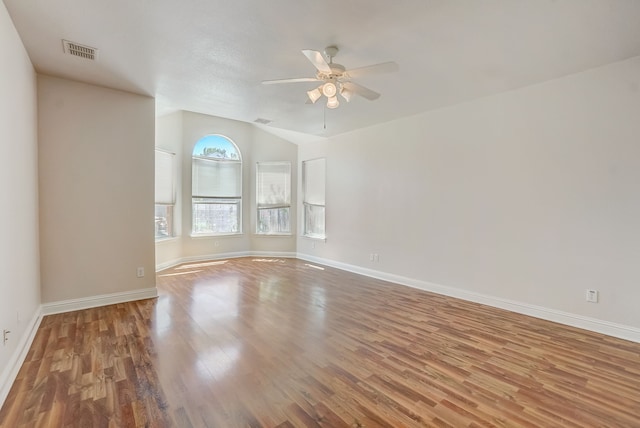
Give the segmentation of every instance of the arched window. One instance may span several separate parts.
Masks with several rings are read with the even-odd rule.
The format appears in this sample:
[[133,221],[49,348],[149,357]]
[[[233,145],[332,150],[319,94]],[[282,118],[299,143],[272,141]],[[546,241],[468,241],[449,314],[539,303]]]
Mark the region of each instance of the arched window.
[[207,135],[199,140],[195,145],[192,155],[192,234],[197,235],[241,234],[242,193],[242,164],[240,152],[235,144],[228,138],[221,135]]

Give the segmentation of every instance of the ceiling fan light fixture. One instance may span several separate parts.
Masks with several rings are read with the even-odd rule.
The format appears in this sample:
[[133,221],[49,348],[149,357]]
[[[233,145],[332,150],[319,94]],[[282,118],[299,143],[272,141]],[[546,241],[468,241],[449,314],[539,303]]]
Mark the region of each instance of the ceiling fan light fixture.
[[328,98],[334,97],[337,93],[337,89],[335,84],[331,82],[328,82],[323,85],[322,86],[322,93]]
[[354,82],[350,79],[370,74],[385,73],[398,70],[398,64],[391,62],[380,63],[348,70],[344,66],[332,61],[338,52],[337,46],[333,45],[325,48],[324,54],[318,51],[306,49],[302,52],[316,69],[315,77],[300,77],[270,80],[263,80],[262,84],[274,84],[300,82],[320,82],[317,88],[307,91],[308,99],[307,104],[315,104],[322,96],[327,97],[326,108],[336,109],[339,105],[339,97],[343,98],[346,102],[350,102],[355,94],[370,101],[375,101],[381,94]]
[[312,103],[314,103],[322,96],[321,92],[319,88],[315,88],[315,89],[308,91],[307,92],[309,98]]
[[334,109],[338,107],[339,105],[339,101],[337,97],[335,96],[331,97],[329,97],[327,101],[327,108],[332,109]]

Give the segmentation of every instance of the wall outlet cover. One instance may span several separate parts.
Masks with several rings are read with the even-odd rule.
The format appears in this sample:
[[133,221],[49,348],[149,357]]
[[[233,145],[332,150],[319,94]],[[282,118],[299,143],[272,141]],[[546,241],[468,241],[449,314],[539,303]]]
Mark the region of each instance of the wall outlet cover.
[[586,299],[588,302],[597,303],[599,298],[599,294],[597,290],[586,289]]

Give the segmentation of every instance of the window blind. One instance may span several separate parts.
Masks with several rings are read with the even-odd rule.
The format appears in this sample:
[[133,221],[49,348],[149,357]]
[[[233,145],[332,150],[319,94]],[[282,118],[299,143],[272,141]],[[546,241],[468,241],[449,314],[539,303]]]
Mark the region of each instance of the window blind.
[[290,206],[291,200],[291,164],[288,162],[262,162],[256,164],[256,182],[257,202],[258,208],[279,207],[286,207]]
[[242,193],[241,184],[241,161],[218,160],[209,158],[200,158],[194,156],[192,164],[192,197],[211,197],[234,198],[240,198]]
[[304,202],[309,204],[318,205],[325,205],[325,158],[310,160],[303,162]]
[[175,205],[174,174],[174,162],[175,154],[160,150],[155,150],[155,203],[165,205]]

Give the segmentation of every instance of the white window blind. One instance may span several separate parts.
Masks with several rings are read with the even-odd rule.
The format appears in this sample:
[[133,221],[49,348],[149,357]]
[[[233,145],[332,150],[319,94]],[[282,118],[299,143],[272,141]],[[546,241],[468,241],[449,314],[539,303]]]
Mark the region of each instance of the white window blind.
[[192,197],[208,197],[237,198],[241,197],[242,192],[241,185],[241,162],[237,161],[222,160],[218,160],[210,158],[202,158],[194,156],[192,166]]
[[175,205],[174,170],[174,162],[175,154],[160,150],[155,150],[155,203],[165,205]]
[[302,162],[303,185],[304,227],[304,236],[323,239],[326,237],[325,232],[325,186],[326,162],[324,158],[310,160]]
[[257,215],[256,233],[261,234],[291,234],[290,219],[291,191],[291,166],[290,162],[261,162],[256,164],[256,193]]
[[256,167],[257,185],[257,202],[258,208],[263,208],[286,207],[290,206],[291,200],[291,166],[289,162],[266,162],[262,163],[257,163]]
[[303,161],[304,200],[305,203],[316,205],[325,205],[325,158]]

